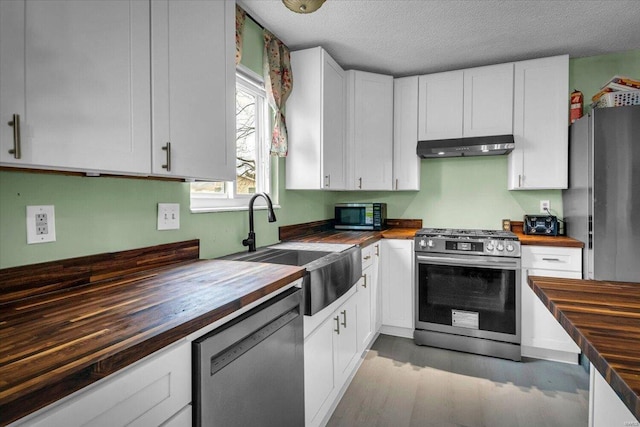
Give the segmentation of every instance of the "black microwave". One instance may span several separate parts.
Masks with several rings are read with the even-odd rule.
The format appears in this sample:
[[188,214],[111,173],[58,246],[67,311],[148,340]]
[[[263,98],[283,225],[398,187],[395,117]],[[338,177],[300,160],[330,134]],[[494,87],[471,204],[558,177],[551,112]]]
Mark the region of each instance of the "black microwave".
[[358,230],[381,230],[386,226],[387,212],[387,208],[386,203],[344,203],[335,205],[335,229]]

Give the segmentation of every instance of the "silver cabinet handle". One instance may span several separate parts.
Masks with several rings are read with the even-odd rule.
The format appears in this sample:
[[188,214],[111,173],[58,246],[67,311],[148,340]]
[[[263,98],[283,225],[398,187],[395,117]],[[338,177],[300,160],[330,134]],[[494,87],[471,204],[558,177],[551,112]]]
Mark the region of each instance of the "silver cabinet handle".
[[12,121],[8,122],[8,125],[13,127],[13,148],[8,151],[9,153],[13,155],[15,159],[21,159],[21,151],[20,116],[19,114],[13,114]]
[[340,333],[340,325],[339,316],[337,316],[333,319],[336,321],[336,329],[333,330],[339,335]]
[[395,184],[395,190],[398,190],[398,180],[396,177]]
[[343,316],[344,322],[343,320],[342,326],[345,328],[347,328],[347,321],[346,310],[344,310],[340,312]]
[[361,276],[364,280],[364,282],[362,286],[364,288],[368,287],[367,286],[367,275],[363,275]]
[[558,258],[544,258],[543,256],[542,260],[545,261],[550,261],[559,262],[562,261]]
[[169,173],[171,170],[171,143],[167,142],[165,146],[162,147],[162,150],[166,151],[166,164],[162,165],[162,168],[166,169]]
[[519,180],[518,187],[521,187],[522,185],[522,176],[520,173],[518,177]]
[[325,185],[326,187],[330,187],[330,175],[326,175],[325,178]]
[[372,257],[368,255],[366,256],[364,256],[363,259],[366,260],[370,259]]
[[359,181],[359,183],[358,188],[361,189],[362,189],[362,179],[360,176]]
[[379,256],[379,244],[376,244],[375,246],[376,250],[375,255],[378,256]]

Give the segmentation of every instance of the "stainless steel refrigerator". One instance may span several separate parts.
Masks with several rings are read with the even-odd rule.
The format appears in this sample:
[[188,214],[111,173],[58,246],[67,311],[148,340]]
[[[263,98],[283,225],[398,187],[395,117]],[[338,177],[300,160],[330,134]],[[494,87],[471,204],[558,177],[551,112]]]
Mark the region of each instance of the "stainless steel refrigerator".
[[587,279],[640,282],[640,106],[628,106],[596,109],[589,115],[578,120],[570,127],[569,170],[569,189],[563,191],[564,216],[567,235],[585,242],[583,254],[583,278]]

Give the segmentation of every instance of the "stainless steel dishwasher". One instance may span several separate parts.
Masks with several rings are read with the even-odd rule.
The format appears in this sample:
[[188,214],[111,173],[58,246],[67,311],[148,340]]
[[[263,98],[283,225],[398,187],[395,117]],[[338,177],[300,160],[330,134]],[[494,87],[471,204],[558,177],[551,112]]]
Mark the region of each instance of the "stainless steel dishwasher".
[[194,391],[193,396],[194,414],[192,423],[196,426],[259,426],[298,427],[304,425],[304,379],[302,294],[300,288],[292,288],[193,342]]

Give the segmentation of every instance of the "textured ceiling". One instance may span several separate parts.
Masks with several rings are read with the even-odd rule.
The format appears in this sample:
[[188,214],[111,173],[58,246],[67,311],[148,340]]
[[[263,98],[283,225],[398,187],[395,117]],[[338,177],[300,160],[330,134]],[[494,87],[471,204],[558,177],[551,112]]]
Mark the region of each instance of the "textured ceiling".
[[357,69],[388,74],[398,77],[514,61],[568,53],[573,58],[640,49],[640,0],[566,0],[544,1],[448,0],[327,0],[318,11],[307,15],[291,12],[278,0],[238,0],[239,4],[257,21],[275,34],[293,50],[322,45],[344,69]]

